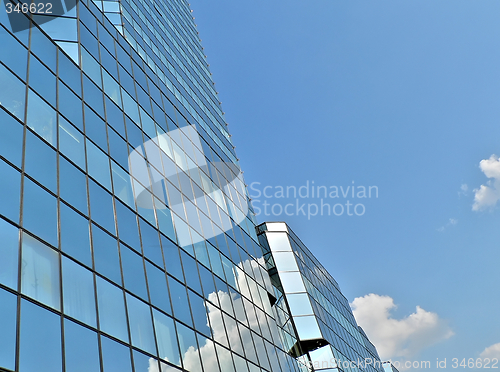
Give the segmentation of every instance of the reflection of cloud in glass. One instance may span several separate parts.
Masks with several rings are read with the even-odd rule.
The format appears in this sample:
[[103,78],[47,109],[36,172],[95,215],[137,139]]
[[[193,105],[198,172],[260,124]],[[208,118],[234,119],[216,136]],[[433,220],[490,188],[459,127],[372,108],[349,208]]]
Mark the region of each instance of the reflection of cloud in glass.
[[[228,215],[238,224],[245,220],[248,210],[244,183],[241,171],[237,165],[230,162],[207,162],[202,150],[201,139],[193,124],[181,129],[177,129],[161,134],[137,147],[129,156],[129,165],[130,179],[135,191],[135,199],[138,206],[147,209],[166,209],[167,204],[181,219],[174,217],[179,244],[183,246],[209,239],[231,229],[232,225]],[[184,187],[184,195],[173,185],[190,185],[190,179],[194,180],[199,186],[188,190]],[[205,205],[201,208],[210,210],[211,219],[202,213],[197,213],[193,204],[198,205]],[[222,231],[212,231],[211,222],[220,227]],[[151,193],[162,203],[153,203]],[[182,219],[190,222],[188,227]],[[226,213],[217,213],[218,208]]]
[[[251,302],[245,299],[239,293],[232,291],[230,293],[219,290],[208,295],[208,300],[204,304],[208,313],[207,323],[211,327],[214,340],[228,348],[228,350],[216,344],[211,340],[204,337],[199,337],[198,341],[200,345],[199,350],[193,338],[191,345],[184,347],[182,358],[184,369],[195,372],[199,371],[199,365],[200,355],[205,371],[212,371],[233,372],[248,371],[246,364],[239,357],[235,356],[237,368],[233,363],[233,357],[230,351],[248,359],[258,365],[269,367],[267,352],[275,359],[270,363],[276,363],[278,357],[274,349],[271,345],[273,343],[264,311],[255,308]],[[234,309],[238,322],[214,305],[219,304],[222,309]],[[238,283],[240,288],[247,282],[242,272],[238,276],[235,269],[235,279]],[[239,264],[248,268],[262,269],[257,263],[248,261]],[[177,369],[163,364],[160,372],[169,372]],[[255,283],[251,290],[252,296],[259,296],[258,287]],[[158,372],[158,367],[152,362],[148,372]],[[274,343],[279,344],[277,329],[273,331]],[[262,334],[269,339],[270,343],[263,340],[260,329],[268,329]]]

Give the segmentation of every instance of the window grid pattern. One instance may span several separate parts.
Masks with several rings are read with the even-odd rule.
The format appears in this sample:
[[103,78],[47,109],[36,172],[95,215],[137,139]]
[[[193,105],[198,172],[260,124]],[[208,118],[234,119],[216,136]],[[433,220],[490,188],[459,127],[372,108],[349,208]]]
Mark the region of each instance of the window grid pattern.
[[[265,223],[257,227],[266,263],[275,287],[275,297],[279,299],[273,306],[284,344],[288,347],[291,353],[304,351],[292,349],[293,343],[300,338],[299,321],[312,315],[316,318],[322,338],[327,341],[331,348],[333,357],[340,361],[338,368],[347,372],[367,371],[374,372],[379,370],[370,365],[366,365],[362,368],[350,366],[349,362],[368,359],[380,361],[377,351],[361,329],[357,325],[347,300],[340,291],[338,284],[294,233],[284,223]],[[290,291],[290,280],[286,274],[300,273],[301,284],[297,290]],[[310,301],[310,307],[304,304]],[[299,303],[292,302],[299,298]]]
[[[298,367],[294,359],[283,353],[268,295],[272,289],[256,239],[253,221],[246,216],[239,225],[234,222],[235,213],[243,213],[247,200],[246,189],[234,187],[220,188],[236,176],[231,168],[200,168],[195,165],[229,160],[221,148],[203,128],[198,127],[200,142],[189,136],[187,116],[176,97],[170,94],[103,14],[109,6],[79,3],[74,13],[78,31],[78,58],[60,48],[33,22],[31,28],[13,35],[9,30],[7,18],[0,16],[0,42],[17,52],[0,55],[0,85],[12,87],[11,92],[0,91],[0,160],[2,203],[0,207],[0,232],[3,244],[0,249],[0,262],[10,263],[0,277],[1,311],[16,319],[17,328],[5,338],[17,348],[0,355],[0,369],[23,372],[32,370],[71,371],[82,362],[86,371],[113,371],[113,355],[123,355],[121,371],[167,371],[180,369],[192,371],[297,371]],[[176,177],[166,179],[161,190],[152,189],[130,169],[130,154],[143,158],[151,181],[156,172],[165,177],[166,161],[176,169]],[[161,135],[173,131],[178,134],[165,145],[153,142]],[[137,189],[145,190],[150,208],[137,200]],[[29,353],[34,341],[46,345],[39,355]],[[190,244],[180,244],[182,234],[191,237]],[[45,323],[32,327],[35,319],[46,319]],[[36,360],[43,357],[47,364],[41,367]],[[220,191],[218,199],[211,196],[215,188]],[[155,150],[161,155],[152,157],[148,152]]]

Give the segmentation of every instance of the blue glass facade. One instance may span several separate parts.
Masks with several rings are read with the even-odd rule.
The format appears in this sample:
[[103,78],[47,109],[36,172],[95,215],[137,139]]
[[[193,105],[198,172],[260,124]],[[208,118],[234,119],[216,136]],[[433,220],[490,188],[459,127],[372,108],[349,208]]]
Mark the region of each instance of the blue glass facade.
[[278,300],[276,305],[284,316],[276,317],[281,332],[287,335],[287,350],[291,355],[302,357],[302,361],[318,371],[356,371],[383,372],[383,367],[376,349],[356,322],[348,302],[341,292],[335,280],[287,225],[282,222],[266,222],[257,227],[260,242],[264,250],[264,256],[275,291],[275,296]]
[[285,341],[276,324],[276,312],[272,307],[274,292],[255,231],[255,221],[234,151],[189,8],[185,0],[153,1],[121,1],[60,2],[58,15],[42,13],[30,15],[8,10],[17,4],[5,2],[0,10],[0,335],[0,371],[89,372],[219,371],[223,372],[294,371],[305,368],[283,350]]

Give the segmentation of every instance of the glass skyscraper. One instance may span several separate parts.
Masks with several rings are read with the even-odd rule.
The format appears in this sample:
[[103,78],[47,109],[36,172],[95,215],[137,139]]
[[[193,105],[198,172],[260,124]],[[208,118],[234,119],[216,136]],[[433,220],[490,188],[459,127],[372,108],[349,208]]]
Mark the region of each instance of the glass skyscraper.
[[284,338],[293,341],[286,344],[291,355],[302,356],[304,363],[311,365],[317,371],[351,371],[362,370],[372,372],[384,372],[383,366],[376,349],[356,322],[348,302],[341,292],[335,280],[294,233],[285,222],[266,222],[257,227],[260,242],[265,252],[264,256],[275,290],[276,306],[280,315],[277,318],[280,331],[290,336]]
[[183,0],[148,0],[36,2],[21,4],[5,0],[0,10],[0,371],[33,372],[161,372],[180,370],[198,372],[306,371],[304,356],[292,350],[298,339],[292,328],[288,335],[280,326],[278,300],[255,229],[255,220],[224,118],[188,4]]

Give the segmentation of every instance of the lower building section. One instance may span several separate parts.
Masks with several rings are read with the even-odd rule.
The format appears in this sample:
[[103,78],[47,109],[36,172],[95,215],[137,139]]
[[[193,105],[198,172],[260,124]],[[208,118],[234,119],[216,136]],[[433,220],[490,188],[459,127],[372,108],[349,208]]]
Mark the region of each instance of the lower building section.
[[257,230],[260,243],[264,250],[264,257],[277,300],[275,304],[279,329],[288,341],[286,348],[291,356],[298,357],[314,371],[359,371],[382,372],[383,368],[376,349],[356,322],[347,300],[342,294],[337,283],[334,279],[286,224],[282,222],[267,222],[258,226]]

